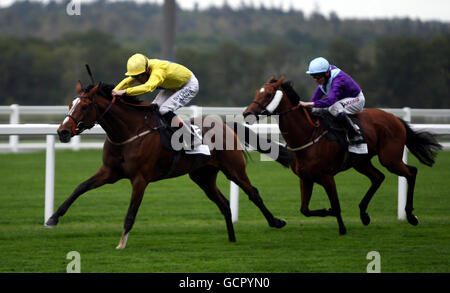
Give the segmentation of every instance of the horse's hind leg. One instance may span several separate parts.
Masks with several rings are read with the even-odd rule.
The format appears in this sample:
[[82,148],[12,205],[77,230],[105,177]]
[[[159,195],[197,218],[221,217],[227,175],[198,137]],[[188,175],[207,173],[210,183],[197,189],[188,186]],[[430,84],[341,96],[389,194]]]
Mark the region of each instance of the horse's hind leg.
[[361,163],[354,167],[355,170],[362,174],[367,176],[371,181],[372,184],[367,192],[361,201],[359,205],[360,211],[360,216],[361,220],[364,225],[368,225],[370,222],[370,217],[366,211],[369,203],[375,193],[383,182],[385,178],[384,174],[377,169],[373,166],[370,160],[368,160],[362,163]]
[[190,178],[203,189],[209,199],[213,201],[218,207],[225,218],[227,228],[228,236],[230,242],[234,242],[236,241],[233,224],[232,225],[231,211],[229,203],[227,199],[225,198],[217,187],[216,182],[217,174],[219,170],[216,167],[208,166],[189,173]]
[[408,186],[407,193],[407,200],[405,208],[407,219],[410,224],[415,226],[418,224],[418,220],[416,216],[412,213],[413,209],[413,204],[414,190],[417,172],[417,168],[415,167],[404,164],[401,160],[400,163],[395,164],[388,166],[386,166],[389,171],[397,175],[405,177],[407,181]]
[[313,216],[317,216],[321,217],[330,216],[331,214],[331,210],[324,209],[316,210],[310,210],[309,207],[310,201],[312,194],[314,182],[310,180],[306,179],[300,179],[301,199],[301,207],[300,209],[301,213],[307,217]]
[[408,169],[411,174],[410,178],[408,179],[407,177],[408,187],[407,196],[407,200],[405,208],[406,213],[408,222],[414,226],[418,225],[418,221],[417,217],[413,215],[412,210],[413,212],[413,203],[414,191],[415,183],[417,172],[418,171],[416,167],[405,165]]
[[[381,164],[387,168],[391,172],[399,176],[402,176],[406,178],[408,186],[407,195],[407,200],[405,210],[407,217],[408,222],[412,225],[416,226],[418,223],[417,217],[413,215],[413,202],[415,182],[417,173],[417,168],[412,166],[406,165],[402,160],[401,151],[398,155],[396,160],[385,156],[380,152],[379,156]],[[383,153],[389,153],[388,151]]]
[[234,164],[233,167],[222,167],[222,171],[230,181],[232,181],[238,185],[247,194],[249,198],[261,211],[267,220],[270,227],[281,228],[285,226],[286,222],[281,219],[275,218],[272,214],[266,207],[262,199],[259,194],[259,192],[250,182],[245,171],[245,164],[242,158],[242,164]]
[[107,183],[112,183],[118,180],[120,178],[111,169],[103,165],[92,177],[85,181],[81,183],[65,201],[61,205],[57,210],[47,221],[45,226],[56,226],[59,220],[58,219],[66,213],[69,208],[78,197],[88,191],[99,187]]
[[123,231],[122,236],[118,245],[115,249],[121,249],[125,248],[127,243],[128,235],[134,224],[137,213],[143,198],[144,192],[147,185],[147,181],[143,177],[139,176],[132,180],[132,194],[130,204],[125,218]]
[[339,233],[342,235],[346,234],[346,229],[343,222],[341,215],[341,211],[337,193],[335,182],[333,177],[331,176],[324,176],[322,180],[319,182],[324,188],[329,198],[331,205],[331,215],[332,215],[336,216],[339,227]]

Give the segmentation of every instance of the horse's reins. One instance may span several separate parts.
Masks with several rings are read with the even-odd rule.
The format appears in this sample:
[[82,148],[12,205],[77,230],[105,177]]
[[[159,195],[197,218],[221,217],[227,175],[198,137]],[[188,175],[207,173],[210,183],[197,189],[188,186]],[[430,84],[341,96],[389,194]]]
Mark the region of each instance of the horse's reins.
[[[261,114],[269,116],[273,115],[277,115],[280,116],[297,110],[300,108],[302,108],[304,112],[308,122],[314,129],[312,137],[313,137],[311,141],[308,143],[302,146],[294,148],[287,146],[288,149],[292,151],[297,151],[302,150],[318,142],[324,135],[328,133],[327,129],[319,136],[318,137],[314,139],[316,132],[320,125],[320,121],[318,120],[314,122],[313,121],[305,107],[304,107],[299,104],[287,110],[281,112],[275,113],[271,113],[267,110],[266,106],[262,105],[259,101],[253,100],[252,103],[254,103],[258,105],[262,110]],[[277,91],[277,87],[273,87],[276,89]]]
[[106,137],[109,142],[114,145],[116,145],[118,146],[127,144],[133,141],[150,133],[156,129],[150,129],[131,137],[131,138],[119,143],[112,141],[109,137],[109,136]]
[[[93,108],[94,107],[92,106],[97,104],[95,102],[91,104],[88,111],[84,116],[83,118],[79,120],[79,121],[70,114],[67,114],[66,117],[68,117],[71,122],[72,126],[71,130],[73,135],[78,135],[82,130],[80,132],[80,127],[83,126],[84,122],[84,118],[89,115]],[[74,99],[81,98],[85,98],[94,99],[88,96],[75,96]],[[91,125],[88,125],[90,126],[84,128],[83,130],[92,128],[95,124],[95,123]]]
[[[122,142],[115,142],[110,139],[107,135],[107,139],[111,144],[119,146],[127,144],[152,132],[153,131],[157,130],[158,128],[154,128],[148,129]],[[112,100],[105,111],[102,115],[101,119],[106,113],[118,99],[121,103],[135,107],[147,107],[150,105],[148,104],[142,104],[138,105],[130,103],[125,101],[119,97],[114,95]],[[101,118],[97,119],[100,120],[100,119]]]

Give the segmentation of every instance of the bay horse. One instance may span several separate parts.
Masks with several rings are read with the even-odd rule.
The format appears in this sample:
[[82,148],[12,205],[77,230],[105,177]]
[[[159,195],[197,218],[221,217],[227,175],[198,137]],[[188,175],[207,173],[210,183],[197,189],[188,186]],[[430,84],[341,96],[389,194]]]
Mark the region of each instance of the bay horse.
[[[156,119],[158,109],[152,104],[145,104],[133,97],[127,99],[110,95],[114,86],[100,83],[94,86],[83,89],[79,81],[76,86],[77,95],[69,106],[69,113],[59,127],[57,131],[61,142],[69,142],[72,137],[81,133],[85,130],[91,128],[97,123],[105,130],[107,137],[103,149],[103,164],[93,176],[80,184],[49,219],[46,223],[47,226],[55,226],[73,203],[79,196],[88,191],[106,184],[111,184],[123,178],[127,178],[131,181],[132,189],[131,199],[124,223],[123,232],[117,249],[125,248],[129,233],[132,228],[146,188],[149,183],[186,174],[195,182],[218,207],[225,218],[229,242],[236,242],[229,201],[225,198],[216,185],[216,179],[219,171],[223,172],[228,179],[234,182],[247,194],[249,198],[261,211],[265,217],[270,227],[281,228],[286,224],[284,220],[275,218],[263,203],[258,191],[251,183],[245,171],[245,162],[241,148],[231,149],[213,149],[210,156],[181,154],[177,158],[177,152],[163,148],[162,141]],[[240,143],[235,132],[218,118],[217,122],[222,129],[224,144],[229,136],[237,147]],[[287,167],[290,164],[286,161],[278,160]],[[203,127],[203,134],[211,128]]]
[[[300,178],[301,198],[301,213],[307,216],[336,216],[340,235],[346,234],[346,229],[343,222],[334,177],[337,173],[353,168],[370,179],[371,186],[359,204],[361,221],[365,225],[370,224],[370,218],[366,210],[371,199],[385,178],[384,174],[372,165],[371,158],[377,155],[381,164],[394,174],[405,177],[408,185],[406,205],[405,209],[408,222],[413,225],[418,225],[418,219],[413,213],[413,197],[417,168],[406,164],[402,160],[403,151],[406,144],[411,153],[417,157],[419,161],[431,167],[434,163],[435,156],[442,147],[431,133],[413,131],[406,122],[387,112],[377,109],[366,109],[355,115],[361,124],[368,147],[368,154],[351,154],[339,142],[327,140],[325,135],[327,131],[320,123],[317,117],[312,116],[309,110],[299,105],[300,98],[294,90],[291,82],[284,82],[284,75],[278,81],[272,76],[256,93],[252,102],[245,110],[244,117],[264,115],[278,115],[280,131],[286,142],[289,149],[295,153],[295,158],[291,164],[292,171]],[[331,209],[310,210],[309,205],[314,183],[318,183],[324,187],[331,204]]]

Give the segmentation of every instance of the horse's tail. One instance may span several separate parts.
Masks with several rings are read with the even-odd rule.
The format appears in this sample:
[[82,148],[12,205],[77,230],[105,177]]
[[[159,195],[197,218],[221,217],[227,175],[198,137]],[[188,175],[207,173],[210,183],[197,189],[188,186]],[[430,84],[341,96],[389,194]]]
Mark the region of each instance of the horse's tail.
[[411,153],[418,158],[420,162],[426,165],[431,167],[435,162],[435,158],[438,151],[442,150],[442,145],[437,142],[435,135],[429,132],[425,131],[415,131],[410,127],[408,123],[403,120],[399,118],[405,127],[407,135],[406,138],[406,145]]
[[285,167],[289,167],[293,159],[293,153],[280,143],[272,141],[268,138],[261,138],[261,136],[253,131],[248,127],[241,123],[233,122],[233,124],[229,125],[236,133],[240,141],[244,143],[246,148],[251,147],[259,152],[267,155],[274,160],[281,164]]

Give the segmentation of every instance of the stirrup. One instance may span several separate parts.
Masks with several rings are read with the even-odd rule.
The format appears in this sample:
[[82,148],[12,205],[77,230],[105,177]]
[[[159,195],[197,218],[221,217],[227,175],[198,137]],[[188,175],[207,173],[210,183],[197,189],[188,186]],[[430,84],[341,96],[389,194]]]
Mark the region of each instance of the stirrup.
[[191,150],[185,150],[185,153],[191,155],[195,154],[204,155],[208,156],[211,155],[210,150],[208,146],[209,145],[200,144],[202,145],[198,145],[198,146]]
[[[186,151],[190,151],[195,150],[198,146],[202,145],[202,137],[200,129],[197,125],[191,124],[183,124],[181,127],[183,132],[182,141],[183,149]],[[185,140],[188,136],[189,140]]]
[[357,135],[350,138],[351,137],[346,137],[348,138],[348,142],[353,145],[364,143],[364,139],[363,139],[362,135],[358,134]]
[[[191,133],[191,144],[189,149],[185,148],[185,153],[188,154],[196,154],[205,155],[209,156],[211,153],[208,145],[203,144],[201,132],[200,128],[196,125],[191,123],[190,127]],[[185,146],[186,147],[186,143]]]

